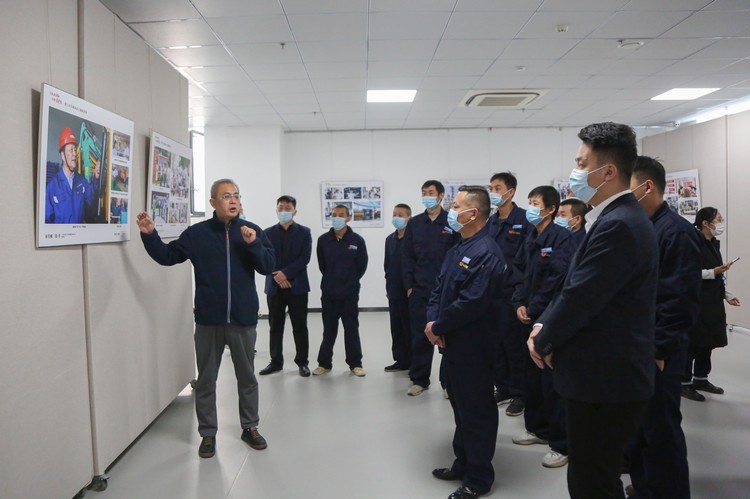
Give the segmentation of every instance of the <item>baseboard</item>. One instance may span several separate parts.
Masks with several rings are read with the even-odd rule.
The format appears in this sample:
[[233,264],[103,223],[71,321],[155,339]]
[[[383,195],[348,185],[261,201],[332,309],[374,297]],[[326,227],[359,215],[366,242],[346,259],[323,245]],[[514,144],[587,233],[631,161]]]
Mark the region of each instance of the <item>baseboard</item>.
[[[359,312],[388,312],[388,307],[363,307],[359,308]],[[323,309],[319,308],[308,308],[308,313],[321,313]],[[267,319],[269,315],[265,314],[259,314],[259,319]]]

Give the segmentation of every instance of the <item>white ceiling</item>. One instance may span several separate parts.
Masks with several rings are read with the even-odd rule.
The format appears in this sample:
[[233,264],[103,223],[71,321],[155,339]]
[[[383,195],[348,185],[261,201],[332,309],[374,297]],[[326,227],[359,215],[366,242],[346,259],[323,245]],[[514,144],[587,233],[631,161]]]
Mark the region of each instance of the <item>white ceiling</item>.
[[[108,7],[190,80],[190,127],[200,129],[209,126],[279,125],[288,130],[322,130],[493,127],[581,126],[594,121],[616,121],[638,126],[665,125],[704,109],[750,95],[750,0],[156,0],[101,0]],[[471,89],[542,88],[550,90],[524,110],[497,110],[460,107],[460,101]],[[409,104],[366,104],[367,89],[418,89],[415,101]],[[652,97],[674,87],[721,87],[719,91],[693,101],[650,101]],[[643,46],[632,51],[616,48],[620,39],[643,41]],[[558,34],[557,25],[567,25],[567,31]],[[178,46],[197,46],[193,48],[169,49]]]

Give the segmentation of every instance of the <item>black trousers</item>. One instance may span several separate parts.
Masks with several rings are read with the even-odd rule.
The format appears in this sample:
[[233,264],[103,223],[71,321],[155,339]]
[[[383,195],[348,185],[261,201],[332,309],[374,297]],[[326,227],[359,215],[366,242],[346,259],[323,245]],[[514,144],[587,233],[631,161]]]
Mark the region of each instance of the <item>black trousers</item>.
[[456,428],[453,441],[455,459],[451,469],[463,477],[463,484],[482,494],[489,492],[495,477],[492,461],[494,455],[498,428],[498,412],[493,393],[492,359],[483,360],[474,358],[459,363],[444,359],[445,381],[450,397],[450,402],[453,409]]
[[518,319],[515,311],[509,302],[503,302],[501,314],[502,319],[499,325],[499,342],[494,369],[494,385],[500,391],[512,397],[522,397],[524,388],[524,378],[525,362],[529,359],[529,355],[526,344],[530,331],[529,327],[521,323]]
[[642,422],[646,411],[648,400],[623,403],[591,403],[565,399],[567,418],[569,460],[567,474],[569,495],[573,499],[594,499],[625,498],[620,477],[626,444]]
[[553,371],[547,367],[540,370],[527,354],[525,362],[523,399],[525,403],[524,418],[526,430],[548,441],[551,449],[564,455],[568,455],[568,444],[567,440],[564,401],[555,391],[553,385]]
[[694,347],[690,346],[687,351],[687,358],[685,364],[685,369],[683,379],[683,384],[688,384],[692,383],[693,379],[700,380],[707,380],[712,368],[711,360],[712,348],[708,347]]
[[283,339],[286,311],[288,308],[296,350],[295,363],[299,366],[308,365],[309,343],[309,336],[307,324],[308,306],[308,293],[297,295],[292,294],[290,289],[278,289],[275,295],[267,297],[269,309],[269,327],[271,363],[281,368],[284,364],[283,351]]
[[628,451],[630,466],[630,475],[635,492],[630,498],[669,499],[690,499],[689,472],[685,437],[681,426],[682,416],[680,411],[681,395],[681,382],[686,355],[684,349],[666,361],[664,371],[655,366],[655,394],[649,401],[645,419],[642,426],[631,439]]
[[338,323],[340,319],[343,325],[346,357],[346,362],[351,369],[362,366],[362,352],[359,332],[358,309],[358,294],[344,297],[338,297],[322,296],[321,301],[322,307],[323,337],[318,356],[318,365],[328,369],[332,369],[333,351],[338,332]]
[[413,383],[426,388],[430,386],[430,378],[434,351],[434,347],[427,338],[424,332],[427,321],[426,315],[426,311],[428,299],[413,293],[409,298],[409,310],[411,326],[411,362],[409,376]]
[[405,297],[389,298],[388,302],[390,321],[390,327],[392,342],[392,351],[393,359],[398,366],[407,369],[411,366],[411,326],[409,312],[409,305],[408,298]]

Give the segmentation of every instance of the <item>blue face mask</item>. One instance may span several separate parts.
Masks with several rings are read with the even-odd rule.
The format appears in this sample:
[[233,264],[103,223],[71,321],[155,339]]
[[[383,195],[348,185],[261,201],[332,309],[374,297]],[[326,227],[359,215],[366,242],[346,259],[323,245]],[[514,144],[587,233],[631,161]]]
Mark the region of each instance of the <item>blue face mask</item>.
[[602,169],[609,165],[605,165],[589,172],[583,171],[585,170],[573,169],[569,177],[570,188],[575,196],[585,203],[587,203],[591,200],[598,190],[606,181],[601,183],[597,188],[591,187],[588,183],[588,175]]
[[535,226],[542,222],[549,214],[542,216],[541,213],[541,208],[532,206],[529,206],[526,211],[526,218],[528,222]]
[[342,217],[331,217],[331,222],[334,229],[334,230],[339,231],[343,229],[346,225],[346,219]]
[[433,209],[438,206],[438,202],[437,197],[433,196],[423,196],[422,198],[422,202],[423,204],[428,210]]
[[448,223],[449,227],[455,231],[455,232],[459,232],[462,228],[473,220],[473,219],[465,224],[458,223],[458,216],[463,213],[468,211],[472,211],[472,209],[465,210],[458,212],[452,208],[448,213],[447,218]]
[[567,230],[571,231],[573,227],[569,225],[569,219],[566,217],[556,217],[554,221],[556,225],[557,225]]
[[239,217],[240,220],[246,220],[246,218],[244,214],[240,214]]
[[278,211],[277,213],[277,217],[278,219],[281,224],[285,224],[291,221],[293,217],[293,212],[285,211]]
[[507,193],[507,191],[504,193],[500,194],[493,192],[489,193],[491,205],[499,208],[505,204],[506,200],[503,196]]
[[404,229],[406,226],[406,219],[402,217],[398,217],[394,216],[393,218],[392,216],[392,225],[398,230]]

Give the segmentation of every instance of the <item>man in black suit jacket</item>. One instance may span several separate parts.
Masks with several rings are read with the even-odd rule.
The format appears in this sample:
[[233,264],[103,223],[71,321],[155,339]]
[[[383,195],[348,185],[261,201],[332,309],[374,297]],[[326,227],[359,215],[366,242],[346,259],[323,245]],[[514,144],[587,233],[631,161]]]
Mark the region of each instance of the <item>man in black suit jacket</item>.
[[311,257],[312,240],[310,229],[294,222],[293,218],[296,214],[296,198],[284,194],[277,201],[277,217],[280,222],[264,230],[274,247],[276,259],[276,269],[270,274],[266,276],[265,291],[269,308],[270,346],[271,362],[258,374],[265,375],[280,371],[283,367],[283,337],[285,321],[285,313],[288,308],[296,350],[295,362],[302,377],[311,376],[308,364],[309,342],[307,322],[309,285],[307,266]]
[[587,234],[574,256],[562,289],[535,324],[528,342],[530,354],[539,367],[553,367],[554,386],[566,403],[569,452],[568,489],[572,498],[604,498],[625,497],[619,477],[625,444],[643,419],[648,401],[654,390],[654,330],[656,294],[658,274],[658,249],[653,226],[629,188],[631,175],[637,155],[636,134],[629,126],[612,123],[597,123],[583,128],[578,135],[582,141],[570,179],[573,192],[580,199],[596,207],[586,215]]

